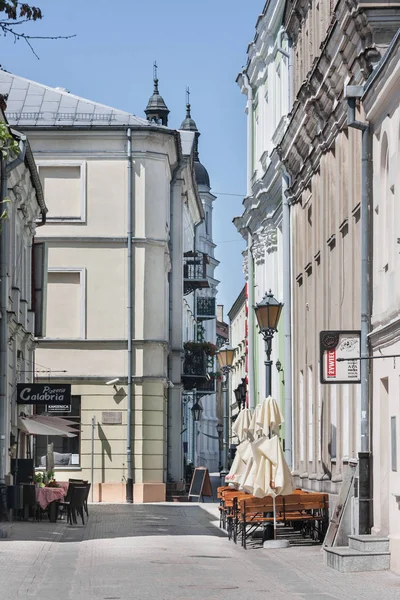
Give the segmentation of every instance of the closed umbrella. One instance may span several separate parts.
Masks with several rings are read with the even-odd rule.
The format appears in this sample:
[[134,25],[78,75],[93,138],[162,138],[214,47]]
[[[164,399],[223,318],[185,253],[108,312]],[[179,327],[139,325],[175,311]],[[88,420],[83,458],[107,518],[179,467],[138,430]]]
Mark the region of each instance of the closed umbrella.
[[269,396],[261,403],[259,411],[257,413],[257,425],[262,431],[263,435],[268,436],[271,432],[275,433],[279,433],[279,429],[280,425],[284,422],[279,406],[276,400]]
[[235,433],[239,440],[240,443],[247,439],[247,435],[251,421],[251,410],[245,407],[239,414],[237,418],[232,427],[232,432]]
[[245,440],[236,447],[236,453],[229,472],[225,479],[227,483],[236,485],[234,486],[238,488],[241,484],[246,472],[248,463],[252,458],[251,444],[249,440]]

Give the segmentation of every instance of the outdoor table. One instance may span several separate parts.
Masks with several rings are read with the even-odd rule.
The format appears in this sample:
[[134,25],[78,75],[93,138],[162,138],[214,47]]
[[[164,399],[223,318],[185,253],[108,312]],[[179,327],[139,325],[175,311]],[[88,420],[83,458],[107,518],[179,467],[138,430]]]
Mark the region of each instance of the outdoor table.
[[57,502],[64,499],[66,495],[66,491],[64,487],[40,487],[36,489],[36,500],[40,507],[44,510],[49,507],[49,518],[51,522],[56,522],[57,512]]

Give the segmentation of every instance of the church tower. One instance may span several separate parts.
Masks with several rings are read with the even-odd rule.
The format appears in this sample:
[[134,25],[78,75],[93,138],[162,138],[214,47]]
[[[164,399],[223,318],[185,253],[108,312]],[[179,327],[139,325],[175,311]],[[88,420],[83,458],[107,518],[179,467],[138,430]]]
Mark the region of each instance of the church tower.
[[158,69],[156,61],[153,66],[153,76],[154,88],[153,93],[148,102],[145,112],[148,121],[152,122],[159,125],[168,126],[168,115],[170,111],[168,109],[163,98],[159,93],[158,86],[157,69]]

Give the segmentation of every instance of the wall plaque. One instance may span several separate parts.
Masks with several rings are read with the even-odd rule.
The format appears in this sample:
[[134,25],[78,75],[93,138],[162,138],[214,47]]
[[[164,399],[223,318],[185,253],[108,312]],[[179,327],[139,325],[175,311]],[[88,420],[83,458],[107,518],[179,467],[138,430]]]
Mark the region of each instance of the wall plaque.
[[122,424],[122,412],[120,411],[105,411],[107,412],[102,412],[102,424]]

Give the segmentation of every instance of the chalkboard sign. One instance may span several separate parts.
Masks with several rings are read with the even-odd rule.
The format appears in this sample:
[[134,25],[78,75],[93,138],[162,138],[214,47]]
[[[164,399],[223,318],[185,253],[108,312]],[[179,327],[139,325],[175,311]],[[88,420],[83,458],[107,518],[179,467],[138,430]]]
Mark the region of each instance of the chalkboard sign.
[[194,470],[192,478],[188,495],[189,498],[193,496],[194,497],[212,496],[211,482],[208,469],[204,467],[198,467]]

